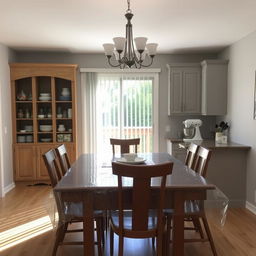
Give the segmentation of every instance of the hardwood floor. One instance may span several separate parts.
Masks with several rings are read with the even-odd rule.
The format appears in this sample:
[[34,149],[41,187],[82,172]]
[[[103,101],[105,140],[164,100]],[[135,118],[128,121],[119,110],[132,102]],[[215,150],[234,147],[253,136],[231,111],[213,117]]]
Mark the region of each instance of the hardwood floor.
[[[50,256],[54,239],[54,232],[48,215],[52,216],[52,199],[50,196],[51,187],[47,186],[33,186],[29,187],[24,183],[17,183],[15,189],[8,193],[5,198],[0,199],[0,256]],[[211,212],[209,212],[209,220],[211,229],[217,250],[219,256],[256,256],[256,216],[245,209],[229,209],[227,219],[225,226],[222,229],[219,224],[219,219]],[[146,256],[155,255],[152,249],[150,240],[142,240],[126,239],[124,245],[125,251],[124,256]],[[185,256],[212,256],[209,243],[190,243],[185,245]],[[61,246],[58,251],[58,256],[74,255],[78,256],[83,255],[81,246]],[[109,249],[107,245],[105,251],[105,255],[109,255]],[[81,239],[81,236],[76,234],[77,240]],[[117,241],[115,241],[115,249],[117,249]],[[70,239],[69,234],[65,239]],[[194,235],[193,231],[190,235]]]

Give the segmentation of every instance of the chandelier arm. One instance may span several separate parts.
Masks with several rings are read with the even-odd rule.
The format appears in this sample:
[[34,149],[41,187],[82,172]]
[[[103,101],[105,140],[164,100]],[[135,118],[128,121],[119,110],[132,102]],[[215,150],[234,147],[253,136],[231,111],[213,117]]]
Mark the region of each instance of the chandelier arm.
[[111,61],[111,57],[113,57],[109,55],[108,57],[107,55],[108,62],[111,67],[120,67],[121,66],[121,62],[120,64],[119,60],[117,65],[112,64]]
[[141,63],[140,65],[143,67],[148,67],[152,65],[154,57],[154,55],[152,55],[151,57],[150,55],[151,61],[149,64],[145,65]]

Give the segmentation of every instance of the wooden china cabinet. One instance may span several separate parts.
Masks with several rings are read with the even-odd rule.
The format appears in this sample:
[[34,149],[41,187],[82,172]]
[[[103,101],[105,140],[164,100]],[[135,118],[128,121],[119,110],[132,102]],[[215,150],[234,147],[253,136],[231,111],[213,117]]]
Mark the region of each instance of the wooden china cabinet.
[[77,65],[71,64],[50,64],[28,63],[10,63],[12,98],[13,139],[14,161],[14,173],[16,181],[41,181],[49,179],[47,171],[42,158],[42,154],[52,148],[54,148],[61,144],[65,144],[72,162],[76,159],[77,144],[76,133],[76,73]]

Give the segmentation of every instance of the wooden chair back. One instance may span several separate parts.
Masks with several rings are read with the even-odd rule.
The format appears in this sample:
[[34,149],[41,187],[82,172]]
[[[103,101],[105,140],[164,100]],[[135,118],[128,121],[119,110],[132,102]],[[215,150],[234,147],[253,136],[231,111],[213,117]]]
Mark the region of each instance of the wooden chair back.
[[121,154],[128,153],[130,152],[130,146],[133,145],[135,146],[135,153],[137,153],[137,147],[140,143],[140,138],[130,139],[118,139],[110,138],[110,143],[112,146],[113,155],[115,155],[115,145],[119,145],[121,150],[120,151]]
[[193,169],[195,164],[196,156],[197,152],[199,148],[199,146],[193,143],[191,143],[188,148],[186,157],[185,162],[185,166],[186,164],[189,168]]
[[62,173],[62,175],[66,175],[65,174],[71,166],[70,162],[65,145],[63,144],[59,146],[55,149],[55,150],[58,157]]
[[43,158],[49,175],[51,182],[52,187],[55,187],[59,180],[61,179],[62,175],[59,168],[57,161],[57,156],[54,149],[52,149],[43,154]]
[[207,170],[210,158],[211,158],[212,151],[208,149],[204,148],[200,146],[197,153],[195,161],[195,164],[193,170],[201,175],[201,176],[206,177]]
[[132,233],[136,232],[145,234],[150,231],[148,229],[148,220],[150,207],[151,197],[151,178],[156,177],[161,177],[161,184],[159,196],[159,204],[157,208],[157,229],[159,230],[162,226],[163,212],[165,192],[166,183],[166,179],[167,175],[172,173],[172,169],[173,165],[171,162],[163,164],[151,166],[143,165],[127,165],[119,163],[113,162],[112,164],[113,174],[118,175],[118,193],[119,227],[124,231],[124,222],[123,218],[124,214],[124,205],[122,177],[129,177],[133,179],[133,183],[131,203],[132,215]]

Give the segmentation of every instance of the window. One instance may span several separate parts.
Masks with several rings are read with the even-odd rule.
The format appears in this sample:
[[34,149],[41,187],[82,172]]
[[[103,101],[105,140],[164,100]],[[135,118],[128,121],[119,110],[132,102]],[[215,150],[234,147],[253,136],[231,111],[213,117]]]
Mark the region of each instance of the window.
[[[158,109],[158,105],[157,101],[158,97],[158,77],[154,74],[144,74],[140,73],[132,74],[129,73],[121,74],[98,73],[93,79],[87,79],[85,93],[87,93],[87,107],[90,111],[86,111],[91,117],[86,119],[90,122],[90,128],[91,132],[87,133],[91,145],[90,152],[95,152],[107,159],[112,155],[112,149],[110,145],[110,138],[140,138],[141,142],[138,148],[139,152],[154,152],[158,151],[158,138],[156,129],[158,116],[157,113]],[[89,84],[93,84],[93,87],[88,88]]]

